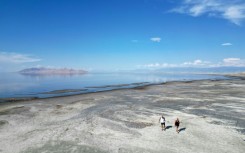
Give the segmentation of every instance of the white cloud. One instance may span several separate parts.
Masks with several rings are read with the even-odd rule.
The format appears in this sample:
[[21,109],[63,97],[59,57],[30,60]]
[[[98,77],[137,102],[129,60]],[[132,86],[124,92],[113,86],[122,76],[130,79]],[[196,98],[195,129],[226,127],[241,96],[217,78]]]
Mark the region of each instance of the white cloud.
[[224,46],[232,46],[232,44],[230,43],[224,43],[220,45]]
[[136,67],[141,68],[165,68],[172,67],[176,67],[176,65],[174,64],[162,63],[164,64],[157,63],[153,63],[151,64],[139,65]]
[[181,66],[186,67],[186,66],[188,67],[192,67],[195,66],[193,67],[198,66],[205,66],[210,65],[211,62],[207,61],[203,61],[199,59],[196,59],[198,60],[194,60],[193,62],[184,62],[184,63],[179,65],[181,68]]
[[236,62],[234,63],[241,61],[241,59],[239,58],[227,58],[223,59],[223,62],[226,63],[233,63]]
[[240,25],[243,20],[245,20],[245,1],[243,0],[232,0],[234,1],[228,0],[182,0],[182,2],[180,6],[172,9],[170,12],[174,12],[178,13],[187,14],[195,17],[203,15],[207,15],[213,17],[217,17],[226,19],[233,23],[237,25]]
[[226,9],[223,14],[223,17],[238,25],[240,25],[240,23],[244,18],[245,20],[245,3],[242,5],[237,5],[231,6]]
[[162,63],[156,63],[143,65],[139,65],[136,67],[141,68],[149,68],[153,69],[162,68],[176,68],[193,67],[203,68],[214,67],[222,67],[226,66],[235,67],[245,67],[245,58],[244,60],[239,58],[226,58],[221,61],[222,62],[214,63],[213,63],[209,61],[205,61],[198,59],[193,61],[189,61],[179,64],[174,64],[166,63],[160,64]]
[[244,59],[236,58],[226,58],[224,59],[223,60],[223,66],[229,66],[244,67],[245,65],[245,60]]
[[194,7],[190,8],[190,10],[189,10],[192,15],[194,16],[198,16],[204,13],[206,8],[204,7],[206,6],[200,5],[195,5],[197,6],[192,6]]
[[149,39],[152,41],[155,42],[160,42],[161,40],[161,38],[159,37],[154,37]]
[[29,55],[14,53],[0,52],[0,62],[5,63],[23,63],[36,62],[41,61],[41,59],[32,57]]

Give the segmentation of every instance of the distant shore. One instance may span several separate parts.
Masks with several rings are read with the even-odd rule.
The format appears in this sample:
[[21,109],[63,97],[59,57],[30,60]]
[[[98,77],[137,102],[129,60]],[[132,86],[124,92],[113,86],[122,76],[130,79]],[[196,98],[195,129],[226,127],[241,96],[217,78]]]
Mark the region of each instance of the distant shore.
[[[0,111],[0,146],[4,146],[0,151],[4,153],[17,153],[54,152],[71,152],[72,150],[76,152],[110,152],[114,153],[137,152],[148,152],[157,153],[162,151],[175,153],[182,152],[186,153],[197,152],[210,152],[214,153],[227,152],[243,152],[245,149],[245,86],[245,81],[241,79],[230,79],[226,80],[175,81],[154,85],[142,86],[129,89],[124,89],[53,98],[41,99],[37,99],[12,103],[12,102],[1,104]],[[163,114],[166,118],[167,131],[161,131],[158,119]],[[180,127],[181,131],[177,135],[173,123],[177,116],[181,122]]]

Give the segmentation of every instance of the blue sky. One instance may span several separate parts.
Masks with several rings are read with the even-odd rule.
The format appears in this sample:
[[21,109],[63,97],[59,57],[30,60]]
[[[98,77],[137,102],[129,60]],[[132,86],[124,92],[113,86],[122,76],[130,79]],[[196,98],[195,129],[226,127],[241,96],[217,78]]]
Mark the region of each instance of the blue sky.
[[183,67],[208,67],[231,66],[245,66],[245,0],[132,0],[20,0],[0,0],[0,71],[11,71],[18,70],[29,67],[50,67],[59,68],[63,67],[92,70],[120,70],[146,68]]

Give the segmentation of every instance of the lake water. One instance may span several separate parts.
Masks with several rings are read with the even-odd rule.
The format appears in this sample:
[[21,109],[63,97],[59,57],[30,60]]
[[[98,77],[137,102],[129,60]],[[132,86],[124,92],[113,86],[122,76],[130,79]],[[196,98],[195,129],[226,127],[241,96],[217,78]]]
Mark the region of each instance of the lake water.
[[16,73],[0,73],[0,98],[21,97],[37,97],[42,98],[49,97],[70,95],[84,93],[102,91],[107,90],[111,90],[121,88],[130,88],[150,84],[154,84],[161,83],[169,81],[190,80],[213,79],[223,79],[226,77],[220,76],[205,75],[189,74],[178,74],[156,73],[105,73],[103,74],[93,73],[82,75],[58,75],[46,76],[28,75],[24,75]]

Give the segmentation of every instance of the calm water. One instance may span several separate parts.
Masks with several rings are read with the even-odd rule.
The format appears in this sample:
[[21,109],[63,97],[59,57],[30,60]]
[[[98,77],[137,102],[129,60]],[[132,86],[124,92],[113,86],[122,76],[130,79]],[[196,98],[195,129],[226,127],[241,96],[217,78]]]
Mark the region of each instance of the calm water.
[[[173,74],[155,73],[151,74],[145,73],[138,74],[126,73],[91,74],[79,75],[70,75],[60,76],[56,75],[52,76],[37,76],[23,75],[16,73],[0,73],[0,98],[19,97],[41,97],[39,98],[75,94],[108,90],[120,88],[129,88],[137,86],[155,83],[160,83],[169,81],[182,80],[189,80],[212,79],[224,79],[224,77],[220,76],[203,75],[183,74]],[[140,84],[132,84],[134,83],[142,83]]]

